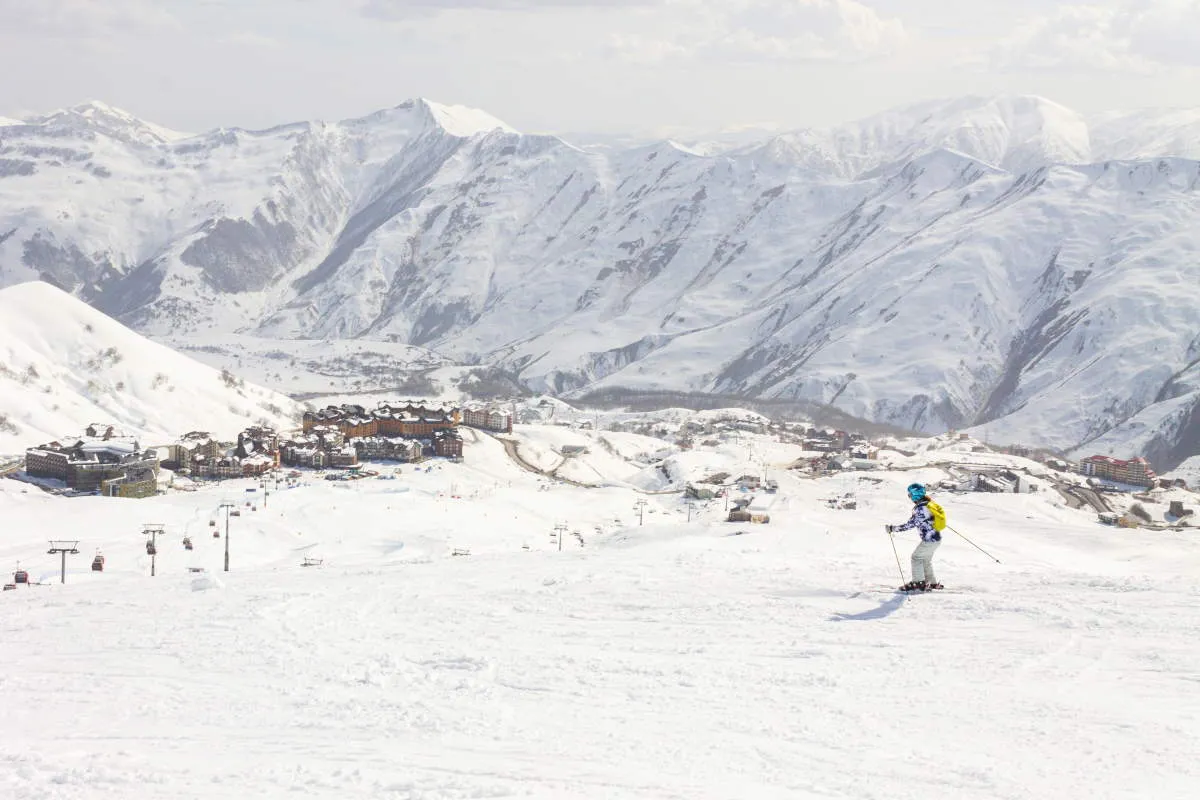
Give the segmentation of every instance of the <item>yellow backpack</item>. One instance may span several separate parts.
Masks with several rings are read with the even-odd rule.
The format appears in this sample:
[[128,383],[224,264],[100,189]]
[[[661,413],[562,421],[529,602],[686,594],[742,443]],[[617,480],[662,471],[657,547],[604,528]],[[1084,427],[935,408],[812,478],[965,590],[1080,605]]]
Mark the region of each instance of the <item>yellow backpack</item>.
[[934,529],[940,532],[946,528],[946,515],[944,510],[936,501],[929,500],[926,505],[932,516],[932,522]]

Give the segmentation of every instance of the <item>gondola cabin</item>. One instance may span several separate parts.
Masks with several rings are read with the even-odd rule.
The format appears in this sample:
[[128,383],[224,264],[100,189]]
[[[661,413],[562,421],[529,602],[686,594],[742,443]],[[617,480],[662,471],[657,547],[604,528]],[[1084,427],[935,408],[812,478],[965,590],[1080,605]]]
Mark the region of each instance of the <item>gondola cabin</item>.
[[105,558],[102,554],[97,553],[94,558],[91,567],[92,571],[102,572],[104,570]]
[[212,533],[213,538],[220,538],[220,534],[219,530],[214,530]]
[[22,569],[19,569],[14,572],[14,576],[13,580],[14,584],[29,584],[29,575],[27,571]]
[[239,509],[233,509],[233,510],[229,512],[231,516],[236,516],[234,517],[240,516],[241,513]]
[[208,523],[209,527],[216,527],[216,520],[214,519],[210,519]]
[[148,555],[154,556],[157,552],[155,543],[151,541],[146,541],[146,551]]
[[183,539],[183,545],[185,549],[190,551],[193,550],[193,544],[189,536]]

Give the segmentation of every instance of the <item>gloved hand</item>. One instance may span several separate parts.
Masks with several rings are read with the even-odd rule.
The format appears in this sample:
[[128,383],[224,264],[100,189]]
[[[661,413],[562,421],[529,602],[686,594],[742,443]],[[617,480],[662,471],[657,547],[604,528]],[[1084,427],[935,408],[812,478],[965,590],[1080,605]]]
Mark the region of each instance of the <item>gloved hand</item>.
[[895,526],[891,524],[886,524],[885,526],[885,530],[889,535],[893,533],[895,528]]

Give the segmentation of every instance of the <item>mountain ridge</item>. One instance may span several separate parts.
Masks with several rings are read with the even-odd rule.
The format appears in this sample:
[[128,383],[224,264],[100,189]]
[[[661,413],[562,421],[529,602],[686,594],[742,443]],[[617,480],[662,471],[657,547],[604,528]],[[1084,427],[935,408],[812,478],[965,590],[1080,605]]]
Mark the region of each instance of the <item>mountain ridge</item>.
[[1200,134],[1200,114],[1173,112],[1147,120],[1142,143],[1129,116],[1111,115],[1099,123],[1041,98],[967,98],[918,104],[821,131],[788,132],[717,154],[671,141],[597,151],[552,136],[520,134],[487,114],[418,99],[350,121],[290,124],[258,132],[224,129],[150,145],[103,136],[63,138],[55,124],[0,127],[0,285],[35,276],[62,286],[147,334],[159,336],[233,332],[284,338],[367,338],[424,346],[464,363],[496,363],[539,391],[578,393],[620,385],[814,400],[871,420],[932,432],[975,425],[995,440],[1035,438],[1061,450],[1096,442],[1124,454],[1155,452],[1187,457],[1190,425],[1179,425],[1200,402],[1187,331],[1200,328],[1200,299],[1187,253],[1200,245],[1193,225],[1200,161],[1167,152],[1130,159],[1117,156],[1181,147],[1190,124]]

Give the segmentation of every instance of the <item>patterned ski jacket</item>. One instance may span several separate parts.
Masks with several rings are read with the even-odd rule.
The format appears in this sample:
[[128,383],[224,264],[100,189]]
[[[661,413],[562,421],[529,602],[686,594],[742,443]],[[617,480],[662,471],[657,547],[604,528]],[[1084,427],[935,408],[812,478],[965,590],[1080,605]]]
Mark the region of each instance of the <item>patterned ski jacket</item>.
[[917,528],[922,541],[933,542],[941,541],[941,534],[933,527],[933,516],[927,507],[928,500],[923,500],[915,505],[912,515],[906,523],[896,526],[893,530],[897,532]]

